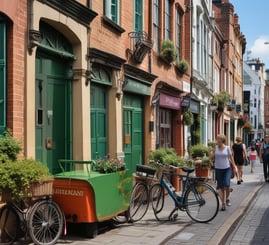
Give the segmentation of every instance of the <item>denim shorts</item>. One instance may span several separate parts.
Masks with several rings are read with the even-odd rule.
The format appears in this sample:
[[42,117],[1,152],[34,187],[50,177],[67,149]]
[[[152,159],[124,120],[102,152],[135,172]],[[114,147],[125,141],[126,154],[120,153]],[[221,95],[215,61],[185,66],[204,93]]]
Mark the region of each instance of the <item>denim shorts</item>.
[[217,189],[222,189],[228,187],[230,187],[231,171],[230,167],[226,169],[215,169],[215,175],[217,183]]

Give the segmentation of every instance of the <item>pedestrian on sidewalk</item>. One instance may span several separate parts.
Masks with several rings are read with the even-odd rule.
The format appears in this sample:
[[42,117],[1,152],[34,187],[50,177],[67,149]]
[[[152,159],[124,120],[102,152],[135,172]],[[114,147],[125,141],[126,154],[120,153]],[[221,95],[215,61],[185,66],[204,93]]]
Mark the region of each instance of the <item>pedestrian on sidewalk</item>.
[[269,135],[265,135],[264,141],[263,142],[260,148],[260,162],[264,164],[263,165],[264,178],[266,182],[269,182]]
[[237,136],[235,140],[235,142],[232,146],[232,152],[234,161],[237,167],[237,175],[238,181],[237,179],[237,184],[241,184],[243,181],[242,176],[243,178],[243,168],[244,164],[247,159],[247,154],[245,145],[242,142],[242,138],[239,136]]
[[226,205],[231,207],[230,196],[230,186],[231,172],[231,168],[230,163],[235,170],[236,166],[233,159],[231,150],[229,146],[225,145],[226,137],[225,135],[218,135],[216,141],[217,144],[215,150],[211,151],[210,159],[215,159],[215,175],[217,183],[217,188],[221,202],[222,206],[221,205],[221,210],[224,211],[226,210]]
[[251,146],[248,157],[249,157],[250,165],[251,169],[251,173],[255,172],[254,171],[255,166],[257,157],[257,152],[254,146]]

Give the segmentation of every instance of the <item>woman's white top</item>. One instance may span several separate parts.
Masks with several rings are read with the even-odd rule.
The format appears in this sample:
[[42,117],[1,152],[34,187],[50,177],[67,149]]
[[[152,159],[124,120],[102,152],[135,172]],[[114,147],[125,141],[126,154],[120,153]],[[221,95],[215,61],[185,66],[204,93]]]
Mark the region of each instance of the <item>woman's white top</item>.
[[230,167],[229,158],[231,151],[229,146],[225,146],[221,151],[218,146],[217,146],[215,150],[215,168],[220,169],[226,169]]

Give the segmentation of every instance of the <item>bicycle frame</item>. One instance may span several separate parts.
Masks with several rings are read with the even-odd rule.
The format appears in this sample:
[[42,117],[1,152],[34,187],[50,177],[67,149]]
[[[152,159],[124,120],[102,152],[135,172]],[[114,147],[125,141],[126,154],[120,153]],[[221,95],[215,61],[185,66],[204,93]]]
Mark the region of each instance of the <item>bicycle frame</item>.
[[188,187],[192,189],[195,195],[197,201],[195,201],[187,204],[190,205],[203,204],[203,198],[202,200],[201,196],[198,191],[195,188],[194,189],[192,184],[190,184],[189,173],[188,171],[186,175],[178,175],[183,178],[184,178],[185,181],[183,181],[183,186],[182,190],[181,195],[177,195],[173,190],[173,185],[169,182],[166,180],[165,176],[168,175],[176,175],[178,174],[173,174],[163,171],[161,177],[160,182],[163,187],[168,191],[169,195],[173,200],[175,202],[176,206],[183,207],[185,206],[184,196],[186,191]]

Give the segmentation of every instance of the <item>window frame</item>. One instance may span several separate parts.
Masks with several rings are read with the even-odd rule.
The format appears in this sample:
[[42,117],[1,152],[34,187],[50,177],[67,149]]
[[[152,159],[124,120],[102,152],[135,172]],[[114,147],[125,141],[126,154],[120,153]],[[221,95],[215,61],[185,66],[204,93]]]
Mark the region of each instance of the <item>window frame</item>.
[[[143,31],[143,11],[144,9],[143,0],[135,0],[134,3],[134,31],[136,32],[140,31]],[[138,7],[138,6],[141,6],[139,10]]]
[[104,0],[104,15],[109,19],[118,25],[120,25],[120,0]]

